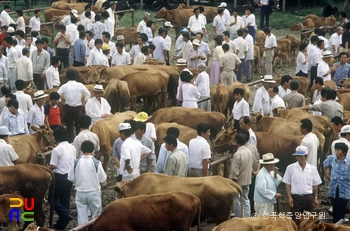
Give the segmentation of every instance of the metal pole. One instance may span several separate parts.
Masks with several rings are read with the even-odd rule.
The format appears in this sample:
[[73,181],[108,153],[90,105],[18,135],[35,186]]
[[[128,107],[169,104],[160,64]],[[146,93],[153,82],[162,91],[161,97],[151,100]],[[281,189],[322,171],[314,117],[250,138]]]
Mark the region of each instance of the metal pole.
[[237,7],[237,0],[234,0],[234,9],[238,8]]
[[143,10],[143,0],[140,1],[141,5],[141,10]]
[[284,14],[285,12],[285,10],[286,0],[283,0],[282,11]]

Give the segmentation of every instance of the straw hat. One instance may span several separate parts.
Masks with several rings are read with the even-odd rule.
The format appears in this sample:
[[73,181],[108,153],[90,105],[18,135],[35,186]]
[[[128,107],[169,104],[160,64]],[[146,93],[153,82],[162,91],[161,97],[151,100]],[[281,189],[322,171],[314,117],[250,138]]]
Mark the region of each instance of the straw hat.
[[139,121],[144,122],[148,120],[148,114],[145,112],[139,112],[135,118],[134,119],[135,121]]
[[279,159],[278,158],[274,158],[274,155],[272,153],[268,153],[263,155],[261,160],[259,160],[259,163],[262,164],[274,164],[279,162]]

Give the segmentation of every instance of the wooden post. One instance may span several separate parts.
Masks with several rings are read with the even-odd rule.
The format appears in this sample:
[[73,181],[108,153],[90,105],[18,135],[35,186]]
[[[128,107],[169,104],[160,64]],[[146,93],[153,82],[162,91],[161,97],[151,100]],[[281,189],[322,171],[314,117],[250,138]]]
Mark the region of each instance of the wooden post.
[[285,13],[285,10],[286,0],[283,0],[282,7],[282,12]]
[[237,7],[237,0],[234,0],[234,9],[238,8]]
[[132,26],[133,28],[135,24],[134,19],[134,11],[132,11]]
[[140,1],[141,6],[141,10],[143,10],[143,0]]

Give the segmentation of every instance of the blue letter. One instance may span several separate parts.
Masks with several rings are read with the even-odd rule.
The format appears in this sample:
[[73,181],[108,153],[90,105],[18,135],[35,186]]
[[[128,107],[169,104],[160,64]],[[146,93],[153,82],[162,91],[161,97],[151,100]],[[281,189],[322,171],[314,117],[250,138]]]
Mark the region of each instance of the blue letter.
[[10,211],[9,218],[11,223],[13,220],[13,213],[16,213],[16,221],[19,222],[20,220],[20,214],[21,216],[19,209],[15,208],[11,209]]

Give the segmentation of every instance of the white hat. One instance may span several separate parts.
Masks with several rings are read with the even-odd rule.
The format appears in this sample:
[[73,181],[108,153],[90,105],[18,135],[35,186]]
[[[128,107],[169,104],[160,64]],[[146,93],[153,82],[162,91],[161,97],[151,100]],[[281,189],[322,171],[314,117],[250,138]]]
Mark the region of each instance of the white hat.
[[296,148],[296,152],[292,155],[305,155],[309,152],[308,151],[307,147],[303,146],[299,146]]
[[350,125],[346,125],[344,126],[343,126],[340,133],[342,134],[343,133],[350,133]]
[[225,2],[221,2],[221,4],[217,7],[227,7],[227,4]]
[[43,90],[40,90],[34,93],[34,98],[33,99],[35,100],[46,97],[47,96],[49,95],[47,94],[45,94]]
[[125,39],[123,35],[118,35],[117,37],[117,41],[120,40],[124,40]]
[[151,16],[150,15],[150,13],[146,12],[144,12],[143,17]]
[[272,153],[268,153],[263,155],[261,160],[259,160],[259,163],[264,164],[274,164],[279,162],[279,159],[278,158],[274,158],[274,155]]
[[93,91],[104,91],[103,86],[98,84],[97,83],[94,87]]
[[122,123],[118,125],[120,126],[119,127],[118,131],[121,131],[131,129],[131,125],[128,123]]
[[333,57],[331,51],[327,51],[329,50],[325,51],[322,53],[322,58],[324,58]]
[[187,61],[185,59],[181,58],[179,59],[177,59],[176,65],[180,66],[181,65],[187,65]]
[[78,15],[78,11],[74,9],[70,12],[75,16],[73,17],[76,17],[77,19]]
[[0,135],[11,135],[11,134],[6,126],[0,126]]
[[170,21],[166,21],[164,24],[165,27],[173,27],[173,26]]
[[198,45],[200,45],[200,41],[198,39],[194,39],[192,43],[194,45],[200,46]]
[[[181,71],[183,72],[185,71],[188,72],[192,75],[194,74],[187,68],[186,68]],[[181,73],[180,72],[180,74],[181,74]]]
[[264,82],[271,83],[276,83],[276,81],[274,80],[272,75],[265,75],[264,78]]
[[8,27],[7,32],[10,33],[14,33],[15,31],[13,27]]

